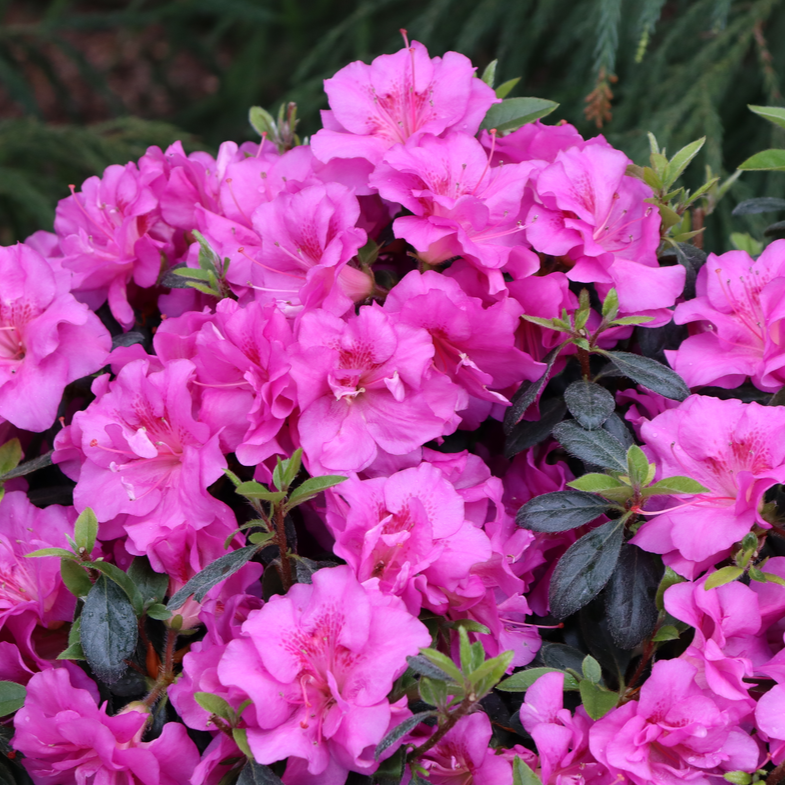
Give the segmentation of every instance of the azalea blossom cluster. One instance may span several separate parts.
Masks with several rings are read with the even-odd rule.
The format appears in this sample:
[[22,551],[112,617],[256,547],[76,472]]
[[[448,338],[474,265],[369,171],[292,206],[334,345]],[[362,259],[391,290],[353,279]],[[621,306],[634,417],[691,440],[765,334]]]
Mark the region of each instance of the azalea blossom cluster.
[[[58,205],[54,228],[0,253],[0,442],[18,438],[29,460],[52,447],[52,460],[73,486],[73,505],[34,506],[26,478],[7,479],[0,507],[0,680],[26,686],[26,699],[13,718],[13,746],[35,784],[216,785],[247,757],[278,772],[286,785],[343,785],[351,775],[370,778],[400,750],[423,749],[401,776],[439,785],[509,785],[522,762],[546,785],[680,782],[711,785],[785,761],[785,587],[773,581],[706,584],[752,535],[757,559],[769,533],[779,532],[772,495],[785,479],[785,409],[710,394],[746,383],[771,394],[785,385],[781,322],[785,315],[785,241],[775,241],[755,261],[741,250],[710,258],[698,274],[696,298],[684,300],[685,267],[657,260],[663,228],[650,186],[627,171],[631,161],[602,137],[584,140],[571,125],[532,122],[504,135],[482,122],[499,99],[462,54],[433,57],[415,41],[394,54],[350,64],[324,83],[330,107],[309,143],[282,150],[271,141],[222,144],[216,157],[174,145],[90,178]],[[678,403],[641,387],[620,389],[615,399],[656,470],[653,480],[686,474],[704,491],[666,497],[645,509],[629,542],[669,567],[659,623],[686,634],[656,658],[651,636],[630,689],[602,717],[573,701],[565,670],[547,667],[502,719],[480,702],[443,727],[418,718],[410,659],[433,647],[463,669],[461,634],[492,658],[508,653],[507,674],[547,663],[540,650],[562,626],[549,616],[549,584],[559,558],[579,539],[575,530],[533,531],[515,524],[519,507],[574,480],[575,461],[546,433],[509,459],[502,454],[502,422],[521,389],[561,373],[582,345],[565,345],[543,320],[577,318],[584,286],[599,297],[583,313],[583,336],[604,328],[607,315],[598,303],[616,297],[619,324],[603,333],[602,346],[635,349],[634,332],[687,324],[690,336],[665,356],[695,394]],[[139,637],[155,687],[146,698],[98,677],[79,656],[58,658],[73,642],[76,615],[88,607],[56,555],[26,558],[39,549],[69,549],[77,516],[91,509],[98,523],[98,542],[76,569],[96,584],[100,561],[124,572],[141,559],[168,584],[158,601],[175,595],[219,559],[248,548],[249,508],[236,502],[229,478],[280,488],[280,462],[298,454],[308,476],[342,479],[280,518],[294,556],[264,550],[202,596],[194,593],[157,625],[181,648],[156,655],[157,640]],[[283,562],[297,564],[294,586],[274,584]],[[785,557],[774,555],[765,572],[785,580]],[[600,514],[581,534],[609,520]],[[534,399],[524,419],[540,416]]]

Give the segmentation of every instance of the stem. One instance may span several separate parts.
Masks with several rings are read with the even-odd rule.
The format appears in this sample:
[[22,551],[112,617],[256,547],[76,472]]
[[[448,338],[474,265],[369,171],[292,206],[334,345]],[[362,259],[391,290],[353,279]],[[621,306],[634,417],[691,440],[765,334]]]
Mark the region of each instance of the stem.
[[285,520],[284,511],[282,506],[276,506],[274,515],[275,527],[275,536],[274,540],[279,549],[281,569],[280,570],[281,578],[284,591],[288,591],[293,584],[292,569],[291,561],[288,555],[288,546],[285,529]]
[[177,631],[167,627],[166,635],[164,659],[156,681],[150,692],[141,703],[151,708],[174,680],[174,649],[178,635]]
[[585,380],[589,380],[591,376],[590,363],[590,355],[585,349],[577,348],[577,353],[580,363],[583,376]]
[[456,709],[448,715],[444,724],[440,726],[434,734],[422,745],[413,750],[410,758],[410,762],[417,760],[435,746],[455,725],[460,718],[466,715],[476,702],[475,696],[470,694],[466,696]]
[[785,776],[785,761],[776,767],[768,776],[766,780],[766,785],[779,785],[779,784]]
[[632,696],[635,686],[640,679],[654,651],[655,647],[653,640],[649,639],[646,645],[639,663],[627,687],[624,698],[628,699]]

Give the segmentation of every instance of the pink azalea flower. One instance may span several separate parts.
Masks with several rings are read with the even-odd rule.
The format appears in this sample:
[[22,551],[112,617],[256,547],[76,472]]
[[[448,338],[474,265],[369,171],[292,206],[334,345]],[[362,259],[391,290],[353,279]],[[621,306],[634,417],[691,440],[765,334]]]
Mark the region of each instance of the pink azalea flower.
[[776,766],[785,761],[785,687],[780,684],[776,684],[760,698],[755,710],[755,722],[757,729],[768,737],[772,761]]
[[738,703],[737,711],[744,715],[753,708],[753,702],[748,693],[750,685],[742,680],[752,677],[756,665],[762,665],[771,659],[771,652],[765,641],[757,636],[761,629],[761,617],[757,596],[752,589],[738,582],[733,582],[705,591],[705,577],[694,584],[689,582],[673,585],[665,593],[665,608],[671,615],[695,628],[695,634],[689,647],[681,656],[697,668],[696,682],[716,695]]
[[356,227],[360,214],[360,205],[351,190],[337,183],[307,187],[295,194],[283,193],[272,201],[262,204],[253,215],[254,226],[261,239],[261,250],[251,269],[251,277],[257,298],[266,301],[284,300],[310,308],[321,307],[339,316],[371,294],[374,285],[369,274],[347,264],[367,241],[366,232]]
[[767,530],[770,526],[760,515],[765,491],[785,479],[785,445],[775,436],[785,425],[785,413],[778,407],[769,408],[733,399],[727,400],[694,395],[678,406],[641,425],[641,434],[651,458],[657,465],[657,479],[675,475],[687,475],[710,489],[704,494],[673,498],[671,506],[643,525],[631,541],[645,550],[663,554],[665,563],[681,574],[691,579],[727,555],[732,545],[740,540],[756,523]]
[[589,733],[589,746],[594,757],[610,769],[612,773],[637,785],[648,785],[652,782],[675,785],[686,782],[698,785],[712,785],[727,771],[755,771],[761,758],[758,746],[753,739],[736,725],[734,720],[713,698],[702,691],[695,681],[696,668],[683,660],[675,659],[655,662],[650,676],[642,685],[639,701],[631,701],[615,709],[594,724]]
[[350,565],[361,582],[377,577],[381,592],[402,597],[410,613],[417,615],[422,605],[442,614],[450,604],[459,604],[462,609],[476,602],[484,592],[482,581],[469,575],[472,566],[491,557],[491,547],[487,536],[464,517],[464,502],[437,467],[423,462],[418,467],[405,469],[387,478],[376,478],[362,481],[355,478],[348,479],[330,496],[327,517],[328,527],[336,539],[334,551]]
[[522,310],[514,300],[507,298],[485,309],[478,299],[467,296],[456,281],[432,271],[421,274],[413,270],[391,289],[384,304],[384,311],[398,313],[403,323],[427,329],[435,346],[434,366],[464,388],[469,395],[487,402],[508,405],[507,397],[495,391],[518,385],[525,379],[533,381],[542,375],[544,366],[513,346]]
[[644,201],[653,194],[645,183],[625,174],[631,160],[599,137],[582,146],[559,151],[554,162],[540,169],[533,186],[537,202],[531,208],[526,219],[526,238],[535,250],[557,257],[566,256],[575,263],[567,274],[570,280],[595,283],[602,297],[611,287],[617,290],[621,312],[652,315],[655,319],[649,326],[667,323],[672,315],[668,309],[683,291],[686,271],[681,265],[659,268],[656,253],[660,240],[660,217],[656,209]]
[[757,388],[773,393],[785,385],[785,350],[783,346],[782,321],[785,316],[785,240],[776,240],[755,261],[744,251],[732,251],[719,256],[711,255],[699,272],[696,283],[696,299],[677,305],[673,320],[678,324],[692,324],[692,334],[676,350],[666,352],[669,362],[691,387],[710,384],[726,388],[737,387],[749,376]]
[[573,125],[567,123],[556,125],[544,125],[540,119],[532,123],[527,123],[515,131],[495,139],[486,131],[481,132],[480,140],[484,146],[493,152],[492,163],[496,165],[538,160],[553,163],[560,151],[572,148],[582,148],[586,143]]
[[517,752],[529,765],[536,764],[536,760],[532,753],[520,747],[505,755],[498,754],[489,744],[492,734],[491,722],[486,714],[479,712],[459,719],[455,726],[429,751],[417,762],[427,770],[427,781],[433,785],[512,785],[512,759]]
[[196,542],[201,531],[218,542],[237,526],[230,510],[206,491],[222,475],[226,463],[219,446],[219,437],[207,424],[194,419],[190,387],[195,371],[193,362],[175,359],[162,369],[155,358],[133,360],[122,368],[113,382],[107,374],[95,380],[92,389],[96,398],[87,409],[74,415],[72,424],[58,434],[54,459],[77,484],[73,498],[78,511],[92,506],[100,522],[114,522],[101,530],[104,540],[128,533],[128,552],[148,556],[156,570],[166,572],[163,559],[172,566],[172,546],[182,553],[184,563],[193,563],[196,571],[203,566]]
[[293,342],[291,326],[274,303],[263,304],[252,301],[243,308],[227,297],[217,303],[215,314],[189,312],[181,317],[164,321],[157,331],[154,343],[157,354],[164,362],[180,358],[192,360],[196,368],[196,378],[192,383],[199,399],[199,419],[209,425],[212,433],[219,433],[223,453],[235,452],[244,465],[256,465],[274,453],[284,453],[275,437],[294,408],[296,396],[294,385],[289,375],[290,365],[287,349]]
[[70,382],[100,369],[105,362],[111,347],[110,335],[99,319],[69,293],[67,279],[56,273],[43,257],[29,246],[19,244],[0,248],[0,277],[2,281],[0,292],[0,416],[20,428],[35,431],[44,431],[54,423],[64,389]]
[[370,66],[359,61],[349,64],[324,83],[331,110],[322,113],[324,128],[312,137],[311,144],[316,157],[325,163],[335,158],[351,159],[363,158],[375,165],[387,149],[410,138],[427,133],[438,135],[452,129],[473,137],[491,105],[498,101],[492,89],[474,77],[474,68],[468,58],[455,52],[447,52],[443,58],[429,58],[426,47],[415,41],[394,54],[377,57]]
[[537,747],[540,765],[540,776],[544,785],[563,785],[574,782],[595,785],[609,785],[617,780],[605,766],[595,760],[589,749],[589,732],[593,724],[582,705],[577,708],[574,715],[564,707],[564,673],[546,673],[536,680],[527,691],[519,713],[521,724],[532,737]]
[[152,287],[158,278],[162,256],[167,250],[171,231],[161,220],[156,197],[145,178],[134,163],[128,163],[125,167],[114,165],[107,168],[101,178],[91,177],[83,183],[81,192],[60,201],[56,211],[55,227],[64,256],[61,264],[75,273],[74,292],[94,309],[107,301],[114,317],[127,330],[134,322],[134,313],[128,301],[127,287],[132,280],[140,287]]
[[109,785],[184,785],[199,761],[198,751],[181,723],[166,723],[160,736],[151,742],[142,742],[149,715],[138,710],[129,710],[114,716],[108,716],[106,703],[99,707],[94,692],[74,686],[67,669],[53,669],[36,674],[28,683],[25,704],[16,714],[13,746],[25,755],[22,762],[36,783],[43,785],[80,785],[89,781]]
[[377,767],[372,752],[385,734],[407,716],[406,699],[391,705],[387,698],[394,681],[407,667],[406,658],[431,642],[426,627],[407,612],[398,598],[382,595],[373,582],[361,586],[348,566],[316,571],[311,585],[295,584],[285,596],[275,596],[258,611],[252,611],[242,628],[243,636],[231,642],[218,666],[219,679],[225,686],[243,689],[256,706],[256,724],[247,728],[247,740],[257,762],[268,764],[288,758],[287,780],[295,771],[298,784],[343,785],[349,771],[372,773]]
[[292,355],[292,375],[297,385],[300,414],[297,425],[300,440],[312,473],[360,471],[371,464],[381,451],[402,456],[430,440],[454,431],[458,423],[455,411],[465,406],[466,393],[445,376],[431,369],[434,345],[427,332],[402,323],[396,314],[388,314],[375,305],[361,307],[357,316],[343,321],[323,310],[308,311],[303,315],[298,334],[298,345]]
[[526,163],[493,168],[485,151],[477,140],[464,134],[453,133],[443,138],[426,135],[403,146],[395,146],[388,151],[369,180],[383,198],[399,203],[414,214],[396,219],[394,226],[395,235],[405,239],[416,248],[421,258],[430,264],[438,264],[458,256],[464,258],[488,277],[490,295],[503,291],[505,287],[501,270],[511,263],[516,278],[531,275],[540,267],[538,257],[522,245],[525,241],[520,213],[523,192],[532,167]]
[[[72,534],[75,517],[74,509],[53,505],[41,510],[34,506],[22,491],[8,491],[0,502],[0,628],[16,642],[16,653],[9,651],[0,656],[6,666],[13,670],[11,660],[21,657],[33,668],[49,667],[49,662],[59,651],[50,657],[45,650],[39,651],[36,641],[46,627],[53,632],[74,618],[75,597],[65,588],[60,573],[60,561],[56,558],[26,558],[26,554],[46,547],[69,548],[66,534]],[[56,644],[65,645],[64,636],[56,635]],[[21,658],[17,665],[23,669],[27,667]]]

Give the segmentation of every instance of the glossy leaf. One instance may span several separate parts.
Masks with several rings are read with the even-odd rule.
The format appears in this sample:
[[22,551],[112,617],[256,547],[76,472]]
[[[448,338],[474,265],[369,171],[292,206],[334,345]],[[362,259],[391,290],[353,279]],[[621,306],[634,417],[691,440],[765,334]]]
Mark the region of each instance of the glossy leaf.
[[375,750],[374,759],[378,760],[382,753],[400,739],[411,731],[424,720],[435,715],[435,711],[427,711],[415,714],[405,720],[394,728],[380,741]]
[[734,216],[775,212],[785,210],[785,199],[773,197],[759,197],[745,200],[736,205],[732,212]]
[[[267,766],[259,763],[252,759],[249,759],[241,771],[238,779],[236,785],[283,785],[283,781]],[[236,731],[245,729],[234,729],[234,734]]]
[[208,591],[219,583],[235,573],[252,558],[257,549],[254,544],[226,554],[209,565],[190,579],[169,601],[166,607],[171,611],[177,610],[192,594],[197,602],[201,602]]
[[512,431],[506,440],[504,452],[506,458],[510,460],[516,455],[525,449],[535,446],[549,437],[555,425],[562,421],[566,412],[566,406],[561,396],[540,402],[540,418],[535,421],[522,420],[514,426]]
[[533,531],[552,533],[570,530],[594,520],[608,510],[610,506],[607,501],[596,495],[579,491],[558,491],[537,496],[522,506],[515,517],[518,525]]
[[136,648],[138,631],[136,615],[125,593],[116,583],[102,574],[93,586],[86,599],[81,614],[81,642],[86,660],[98,678],[109,684],[117,681],[126,669],[125,660],[132,655]]
[[685,382],[677,373],[661,363],[646,357],[626,352],[612,351],[613,352],[603,351],[603,355],[608,357],[621,372],[637,383],[672,400],[683,401],[689,396],[690,392]]
[[557,619],[562,620],[579,610],[597,595],[608,582],[616,566],[623,539],[624,518],[612,520],[593,530],[571,545],[558,562],[552,575],[549,590],[549,601],[551,612]]
[[512,432],[513,428],[521,419],[526,411],[537,398],[548,382],[552,368],[555,363],[562,346],[559,346],[552,350],[544,359],[546,366],[545,371],[539,379],[533,382],[527,381],[523,382],[511,399],[511,404],[505,411],[503,422],[504,432],[509,436]]
[[526,124],[546,116],[555,110],[560,104],[549,100],[532,97],[522,97],[503,100],[501,103],[493,104],[488,111],[479,129],[486,130],[496,129],[499,134],[513,131]]
[[663,568],[659,558],[629,543],[624,543],[621,549],[616,567],[607,586],[605,594],[605,605],[609,630],[614,643],[622,649],[629,650],[634,648],[652,633],[657,622],[658,612],[655,601],[657,591],[663,575]]
[[151,602],[162,603],[168,589],[169,579],[168,575],[154,571],[151,566],[146,556],[135,556],[128,569],[127,574],[136,587],[144,603]]

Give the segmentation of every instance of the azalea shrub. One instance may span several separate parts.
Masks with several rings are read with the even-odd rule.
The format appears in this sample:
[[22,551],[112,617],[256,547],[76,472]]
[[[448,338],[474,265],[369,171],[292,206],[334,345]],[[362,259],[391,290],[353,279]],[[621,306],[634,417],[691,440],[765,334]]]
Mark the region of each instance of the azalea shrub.
[[[350,64],[324,83],[330,106],[316,135],[300,141],[294,104],[274,116],[256,106],[249,115],[261,141],[188,154],[179,143],[89,179],[60,202],[54,225],[0,254],[0,781],[49,785],[399,785],[586,785],[779,782],[785,770],[785,238],[763,245],[739,235],[736,249],[718,256],[701,250],[701,224],[732,183],[712,177],[692,194],[677,182],[703,144],[699,139],[669,158],[652,136],[649,164],[636,165],[601,136],[584,140],[570,124],[542,122],[557,106],[539,98],[505,98],[512,84],[494,85],[493,63],[480,78],[463,54],[433,57],[415,41],[394,54]],[[784,206],[767,198],[736,209],[755,213]],[[785,111],[757,110],[782,125]]]

